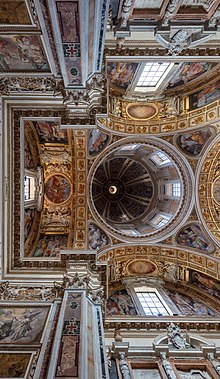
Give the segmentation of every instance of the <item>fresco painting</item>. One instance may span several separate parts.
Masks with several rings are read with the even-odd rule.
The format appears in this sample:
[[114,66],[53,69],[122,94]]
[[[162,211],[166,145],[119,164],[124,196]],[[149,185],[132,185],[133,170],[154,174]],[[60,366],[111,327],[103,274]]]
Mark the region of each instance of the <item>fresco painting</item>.
[[0,5],[0,24],[4,24],[15,25],[15,24],[20,25],[26,25],[31,24],[30,16],[29,16],[25,1],[23,0],[1,0]]
[[58,257],[59,255],[60,250],[66,249],[67,247],[68,237],[69,236],[61,234],[63,235],[40,235],[40,237],[36,248],[33,255],[35,257]]
[[24,307],[0,307],[0,343],[2,344],[11,343],[15,344],[17,343],[21,344],[32,343],[39,343],[42,335],[47,316],[48,315],[49,307]]
[[25,137],[24,142],[24,167],[27,169],[33,169],[34,167],[34,162],[30,147]]
[[199,226],[196,224],[192,223],[180,231],[177,236],[177,242],[179,245],[199,250],[210,253],[214,250],[214,246],[211,243],[206,237]]
[[168,87],[168,89],[187,83],[203,74],[208,71],[212,69],[213,67],[217,65],[217,63],[211,62],[187,62],[179,65],[179,67],[177,71],[173,76],[169,82]]
[[44,50],[39,36],[33,35],[0,35],[0,68],[3,72],[14,71],[34,71],[47,72],[50,70]]
[[69,197],[71,192],[71,184],[68,178],[60,174],[55,174],[57,175],[53,175],[49,178],[45,184],[45,194],[47,198],[51,203],[56,204],[60,204],[68,200]]
[[188,295],[181,294],[171,290],[166,290],[167,293],[170,298],[182,314],[188,316],[192,316],[197,315],[203,317],[213,316],[214,317],[219,317],[219,314],[206,305]]
[[202,129],[204,130],[199,130],[194,132],[186,133],[182,134],[177,137],[177,143],[181,150],[185,153],[191,156],[198,156],[201,152],[202,149],[212,135],[212,131],[207,128]]
[[219,99],[220,97],[220,80],[218,80],[218,81],[205,87],[204,89],[197,92],[189,96],[189,102],[190,110],[192,110],[209,104]]
[[31,353],[25,353],[21,354],[17,353],[0,353],[0,378],[22,378],[24,377],[31,357]]
[[102,132],[98,129],[93,129],[90,131],[89,140],[89,153],[91,156],[95,156],[96,155],[104,149],[108,142],[110,137],[106,134]]
[[32,226],[34,220],[35,210],[29,208],[24,210],[24,241],[25,243],[31,230],[31,226]]
[[93,250],[99,249],[109,244],[109,242],[110,242],[108,237],[104,231],[96,225],[92,223],[90,223],[89,226],[88,236],[88,240],[89,248]]
[[220,299],[220,282],[217,281],[208,276],[204,275],[204,274],[193,270],[189,270],[189,283],[207,293]]
[[58,143],[67,144],[68,142],[67,131],[66,129],[62,130],[60,129],[60,125],[58,122],[52,121],[33,121],[33,124],[38,134],[41,143]]
[[131,297],[127,292],[126,289],[122,289],[115,292],[109,297],[107,301],[106,314],[107,316],[124,315],[134,316],[137,315],[137,312],[134,304]]
[[128,86],[131,82],[137,69],[138,65],[138,63],[112,62],[108,62],[107,67],[107,75],[110,82],[112,84],[120,88],[121,89],[127,89]]

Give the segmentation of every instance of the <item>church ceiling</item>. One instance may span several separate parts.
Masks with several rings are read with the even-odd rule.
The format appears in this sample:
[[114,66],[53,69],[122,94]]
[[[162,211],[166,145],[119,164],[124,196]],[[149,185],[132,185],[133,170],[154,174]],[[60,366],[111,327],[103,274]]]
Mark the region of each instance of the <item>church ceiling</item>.
[[[0,91],[2,95],[3,195],[3,277],[35,277],[50,281],[60,278],[74,262],[81,259],[99,263],[102,274],[113,286],[125,278],[136,275],[159,277],[170,282],[166,269],[172,265],[179,268],[179,280],[192,287],[192,270],[219,281],[219,203],[219,117],[220,113],[219,50],[219,1],[150,1],[132,1],[126,10],[124,1],[89,1],[88,12],[84,12],[87,1],[10,0],[0,3]],[[152,156],[157,153],[167,156],[173,163],[159,170]],[[30,179],[34,184],[35,197],[33,201],[25,201],[25,182]],[[180,182],[181,194],[171,199],[166,183]],[[154,225],[159,214],[162,218],[161,228]],[[126,150],[126,145],[134,149],[134,154]],[[143,164],[144,152],[148,156]],[[150,228],[146,232],[146,222]]]

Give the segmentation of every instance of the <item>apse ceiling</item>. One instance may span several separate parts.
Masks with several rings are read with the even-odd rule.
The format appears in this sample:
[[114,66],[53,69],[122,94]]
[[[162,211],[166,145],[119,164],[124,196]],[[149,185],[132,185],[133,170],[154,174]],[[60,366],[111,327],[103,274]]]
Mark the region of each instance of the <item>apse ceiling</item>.
[[113,279],[105,266],[109,260],[112,266],[121,265],[119,280],[129,271],[130,261],[140,262],[150,259],[159,265],[153,272],[161,274],[166,263],[182,266],[185,281],[189,280],[188,269],[197,270],[218,280],[220,272],[219,253],[220,244],[219,233],[219,171],[220,69],[219,52],[220,36],[219,31],[220,1],[153,1],[149,0],[123,1],[89,1],[55,0],[2,0],[0,6],[0,89],[2,96],[2,187],[3,191],[2,218],[4,222],[2,234],[3,277],[29,279],[34,277],[49,281],[60,277],[78,259],[99,261],[103,276]]

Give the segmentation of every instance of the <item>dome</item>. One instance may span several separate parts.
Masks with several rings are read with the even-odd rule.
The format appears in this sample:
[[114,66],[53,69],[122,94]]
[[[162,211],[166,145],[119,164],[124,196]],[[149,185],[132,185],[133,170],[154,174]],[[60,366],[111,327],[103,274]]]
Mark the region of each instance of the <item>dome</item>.
[[178,214],[184,203],[185,199],[184,178],[180,167],[175,158],[175,154],[167,147],[165,142],[163,147],[158,146],[158,143],[153,143],[153,138],[148,141],[141,140],[132,142],[126,139],[123,144],[117,143],[107,151],[106,155],[96,160],[91,170],[90,187],[90,201],[91,209],[96,219],[109,228],[109,233],[124,235],[126,239],[135,238],[141,238],[156,235],[172,224],[174,219]]
[[92,188],[92,194],[95,206],[99,214],[107,220],[118,222],[125,222],[136,219],[146,212],[152,202],[154,187],[153,182],[146,167],[132,158],[128,157],[114,157],[106,160],[100,164],[95,173]]

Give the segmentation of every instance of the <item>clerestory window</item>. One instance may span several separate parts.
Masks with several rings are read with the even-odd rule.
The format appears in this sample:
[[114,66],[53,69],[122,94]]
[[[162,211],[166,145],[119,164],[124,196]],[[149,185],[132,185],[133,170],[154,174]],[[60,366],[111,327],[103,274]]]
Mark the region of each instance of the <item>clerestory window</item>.
[[150,288],[143,286],[145,287],[138,287],[134,288],[134,289],[144,313],[147,316],[164,316],[173,315],[172,311],[170,309],[162,297],[157,290],[158,289],[152,288],[154,289]]

